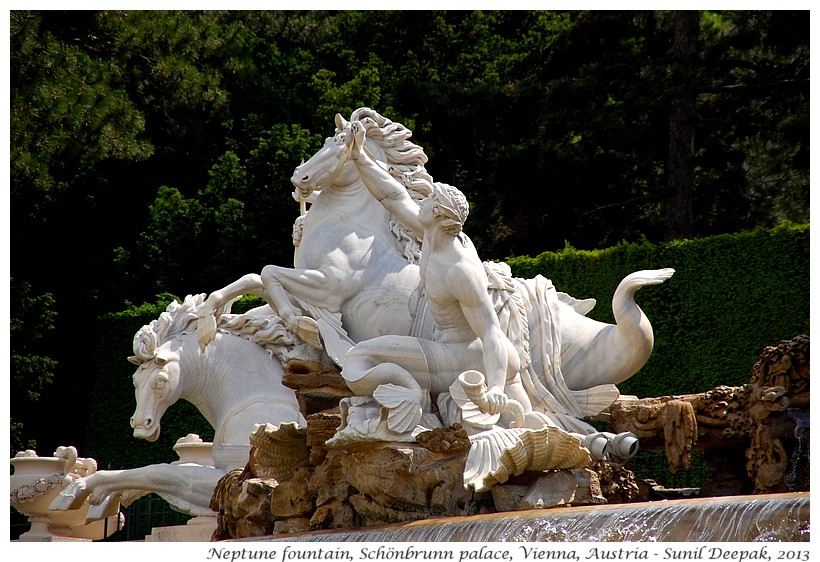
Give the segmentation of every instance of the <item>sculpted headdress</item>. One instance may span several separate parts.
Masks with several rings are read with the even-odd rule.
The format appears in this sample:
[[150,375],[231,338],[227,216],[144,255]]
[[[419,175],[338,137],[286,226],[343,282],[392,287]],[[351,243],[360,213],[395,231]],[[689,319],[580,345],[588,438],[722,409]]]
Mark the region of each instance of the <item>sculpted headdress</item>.
[[453,236],[459,235],[468,216],[469,212],[468,204],[466,198],[461,191],[453,186],[444,183],[434,182],[433,186],[436,205],[434,208],[434,215],[440,222],[440,227],[447,233]]

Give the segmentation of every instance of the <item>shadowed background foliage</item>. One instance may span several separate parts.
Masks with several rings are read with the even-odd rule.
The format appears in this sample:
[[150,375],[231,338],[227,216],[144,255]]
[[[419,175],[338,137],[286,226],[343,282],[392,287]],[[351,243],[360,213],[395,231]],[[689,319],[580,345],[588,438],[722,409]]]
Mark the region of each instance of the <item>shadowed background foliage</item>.
[[[785,316],[807,325],[807,309],[786,308],[807,300],[808,256],[792,246],[776,247],[781,231],[753,230],[809,221],[809,11],[10,11],[11,452],[30,446],[49,455],[58,445],[78,445],[81,455],[97,455],[102,467],[154,460],[153,448],[124,436],[133,456],[121,459],[97,448],[105,435],[125,434],[134,396],[104,384],[127,379],[131,337],[139,326],[156,316],[169,295],[208,292],[270,263],[288,266],[294,254],[290,236],[297,210],[288,177],[333,129],[333,115],[366,106],[408,126],[430,157],[428,170],[437,179],[461,187],[472,204],[468,229],[484,259],[537,255],[543,274],[575,297],[595,296],[600,302],[593,314],[607,314],[608,292],[630,270],[644,268],[647,261],[679,272],[664,286],[645,289],[638,296],[658,329],[657,349],[646,369],[673,374],[686,392],[700,389],[722,372],[743,379],[761,346],[792,335]],[[165,433],[170,442],[193,429],[193,414],[177,409],[180,431]],[[730,335],[753,331],[757,337],[748,348],[736,349]],[[770,298],[770,289],[805,291],[803,300]],[[114,396],[128,414],[91,405]],[[761,245],[760,253],[738,249],[745,237]],[[566,265],[560,267],[539,253],[554,250]],[[707,330],[697,342],[684,339],[692,328]],[[729,303],[748,311],[720,314]]]

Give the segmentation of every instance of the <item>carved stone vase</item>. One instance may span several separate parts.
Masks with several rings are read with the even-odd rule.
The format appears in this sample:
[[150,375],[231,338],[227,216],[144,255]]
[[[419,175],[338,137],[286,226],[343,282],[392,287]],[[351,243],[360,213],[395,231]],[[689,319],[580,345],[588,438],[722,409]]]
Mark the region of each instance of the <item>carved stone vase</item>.
[[9,461],[14,471],[10,478],[10,503],[15,509],[28,517],[31,528],[20,536],[19,541],[98,540],[112,533],[124,524],[124,517],[119,513],[117,505],[113,514],[106,514],[106,518],[86,523],[86,517],[89,505],[86,501],[80,509],[67,511],[55,511],[48,508],[50,504],[62,490],[77,478],[91,474],[96,471],[96,462],[92,459],[77,459],[74,447],[60,447],[53,457],[38,457],[34,451],[21,452]]
[[212,454],[213,442],[205,442],[196,434],[189,434],[184,437],[178,439],[173,448],[179,457],[179,459],[171,464],[194,464],[202,466],[215,466]]

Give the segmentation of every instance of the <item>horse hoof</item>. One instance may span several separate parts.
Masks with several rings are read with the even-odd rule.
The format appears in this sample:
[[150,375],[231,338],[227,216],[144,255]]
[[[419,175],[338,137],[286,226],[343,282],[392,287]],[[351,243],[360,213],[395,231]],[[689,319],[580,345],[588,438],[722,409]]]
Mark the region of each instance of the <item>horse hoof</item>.
[[49,505],[49,509],[57,511],[61,511],[74,510],[80,508],[85,500],[91,494],[82,480],[78,480],[70,485],[57,496]]

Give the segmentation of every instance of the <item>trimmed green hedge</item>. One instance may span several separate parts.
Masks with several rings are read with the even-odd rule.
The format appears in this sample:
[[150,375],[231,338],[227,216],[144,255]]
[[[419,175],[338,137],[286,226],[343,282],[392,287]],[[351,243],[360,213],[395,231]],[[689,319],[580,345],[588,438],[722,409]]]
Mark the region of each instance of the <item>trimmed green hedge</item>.
[[764,347],[809,331],[809,225],[785,225],[779,227],[658,245],[625,243],[605,250],[581,251],[568,247],[559,252],[547,252],[533,258],[515,257],[507,260],[515,276],[527,278],[540,274],[552,280],[557,289],[578,298],[595,298],[598,304],[588,315],[600,321],[612,322],[611,298],[620,280],[633,271],[669,267],[677,270],[673,277],[661,285],[643,287],[636,295],[636,300],[651,321],[655,336],[654,351],[645,367],[630,379],[618,386],[622,393],[645,397],[700,392],[722,385],[738,385],[748,382],[754,365]]
[[[621,279],[635,270],[673,267],[677,273],[662,285],[643,287],[635,298],[650,319],[655,333],[655,348],[645,368],[620,386],[621,392],[645,397],[706,391],[720,384],[739,385],[747,382],[763,347],[809,331],[809,226],[785,225],[771,230],[761,229],[743,233],[665,244],[623,244],[604,250],[582,251],[567,247],[563,251],[544,253],[536,257],[515,257],[507,260],[516,276],[528,278],[540,274],[552,280],[557,289],[578,298],[596,298],[598,303],[588,316],[612,323],[611,297]],[[177,460],[172,448],[176,440],[187,433],[199,433],[206,441],[213,438],[213,430],[193,406],[184,401],[173,406],[163,416],[161,437],[155,444],[132,438],[129,421],[135,406],[131,377],[135,367],[127,362],[134,334],[143,325],[156,318],[174,297],[160,294],[156,304],[147,304],[101,317],[90,419],[95,421],[88,427],[83,454],[100,460],[100,468],[127,468]],[[260,303],[259,299],[248,299],[233,306],[237,313]]]

